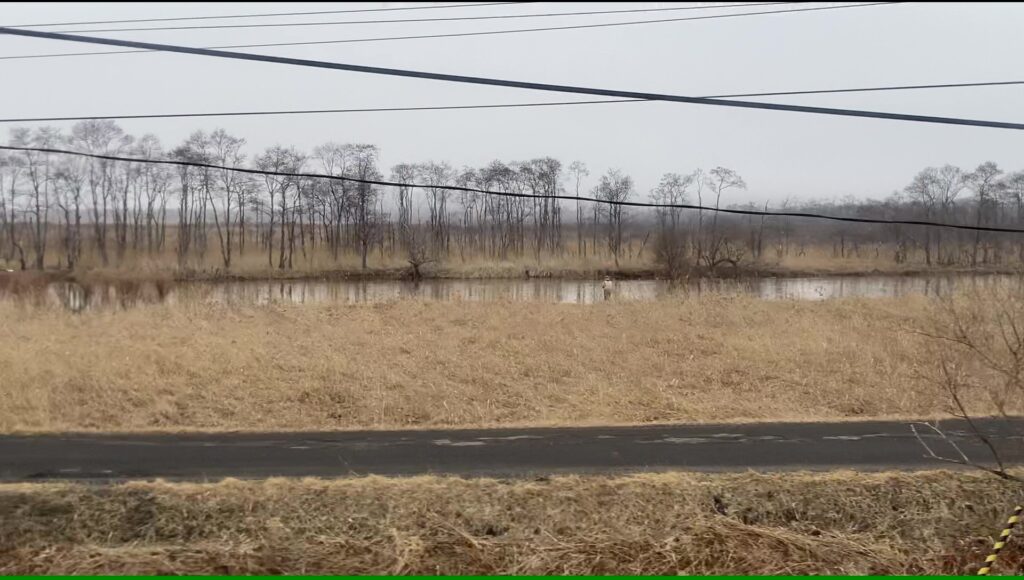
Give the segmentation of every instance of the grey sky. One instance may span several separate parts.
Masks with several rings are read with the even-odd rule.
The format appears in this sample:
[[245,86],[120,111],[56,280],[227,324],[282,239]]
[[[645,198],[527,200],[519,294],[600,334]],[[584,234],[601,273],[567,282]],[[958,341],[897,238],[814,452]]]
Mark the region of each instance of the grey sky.
[[[248,140],[248,153],[278,143],[307,149],[326,141],[375,143],[381,147],[384,168],[399,162],[446,160],[457,166],[543,156],[586,161],[594,177],[611,166],[633,175],[642,198],[663,173],[724,165],[735,169],[747,180],[749,191],[730,194],[730,202],[771,200],[776,205],[784,198],[881,197],[905,185],[919,168],[949,162],[969,168],[989,159],[1008,169],[1024,169],[1024,134],[1018,131],[948,126],[665,103],[616,104],[496,110],[118,121],[131,134],[155,133],[168,146],[195,130],[221,127]],[[461,38],[256,49],[251,52],[361,64],[563,84],[692,95],[951,82],[1022,80],[1024,5],[1017,3],[906,4],[700,21]],[[3,117],[439,105],[584,100],[584,96],[473,86],[171,54],[134,54],[49,59],[0,61],[0,110]],[[480,21],[224,30],[103,33],[111,37],[200,46],[458,32],[664,18],[678,14],[666,13]],[[766,98],[765,101],[1022,122],[1023,86]],[[211,15],[413,5],[424,3],[367,3],[39,4],[1,3],[0,23],[7,25],[40,22]],[[244,20],[249,22],[380,19],[674,6],[681,3],[544,3],[522,5]],[[0,55],[108,50],[100,46],[0,36]],[[744,11],[744,9],[690,10],[677,16]]]

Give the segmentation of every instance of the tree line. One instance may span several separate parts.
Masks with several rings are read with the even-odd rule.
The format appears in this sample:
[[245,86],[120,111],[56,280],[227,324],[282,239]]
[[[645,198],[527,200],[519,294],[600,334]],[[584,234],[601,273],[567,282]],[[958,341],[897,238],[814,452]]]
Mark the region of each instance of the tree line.
[[[372,256],[406,260],[417,276],[421,265],[433,261],[480,259],[496,260],[555,257],[609,261],[652,259],[672,275],[806,253],[808,247],[830,247],[835,258],[870,257],[904,262],[916,255],[929,265],[1002,264],[1024,261],[1022,237],[896,225],[846,225],[769,217],[738,217],[707,211],[661,208],[651,211],[610,204],[552,199],[548,196],[590,197],[613,202],[634,200],[728,208],[728,194],[748,187],[738,172],[724,167],[665,174],[645,197],[637,192],[632,177],[612,168],[606,171],[588,188],[589,168],[579,160],[567,164],[550,157],[458,168],[446,162],[399,163],[384,173],[377,145],[328,142],[307,152],[276,145],[253,155],[244,152],[246,141],[221,129],[194,132],[182,143],[167,150],[155,135],[131,136],[109,119],[77,122],[67,134],[51,127],[12,129],[9,144],[155,160],[166,159],[289,174],[316,173],[359,180],[351,181],[284,175],[255,175],[224,169],[126,162],[31,151],[0,152],[0,260],[23,269],[117,267],[129,256],[173,257],[182,270],[212,263],[229,272],[241,257],[258,257],[269,268],[288,270],[319,255],[335,262],[352,255],[365,270]],[[917,219],[978,225],[1020,225],[1024,216],[1024,170],[1009,174],[990,161],[970,171],[949,165],[922,169],[904,189],[884,199],[792,204],[784,203],[782,208],[857,217]],[[459,191],[455,187],[522,193],[532,197],[506,197]],[[384,179],[419,185],[388,187],[359,182]]]

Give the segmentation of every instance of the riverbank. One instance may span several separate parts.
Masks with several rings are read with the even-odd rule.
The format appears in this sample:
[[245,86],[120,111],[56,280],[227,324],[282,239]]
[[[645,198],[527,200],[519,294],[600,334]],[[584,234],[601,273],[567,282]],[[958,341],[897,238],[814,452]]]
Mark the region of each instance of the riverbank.
[[[489,267],[445,267],[421,271],[421,279],[458,280],[550,279],[563,280],[600,280],[607,277],[617,280],[660,280],[670,278],[663,269],[649,266],[582,268],[565,268],[512,265],[496,265]],[[839,267],[816,267],[796,268],[777,265],[755,265],[735,268],[720,268],[712,272],[703,269],[695,268],[682,275],[681,279],[713,278],[728,279],[769,278],[792,278],[834,276],[860,277],[880,275],[911,276],[973,274],[1012,275],[1021,273],[1021,268],[1001,267],[920,267],[862,269]],[[408,268],[379,268],[375,269],[342,269],[313,272],[293,272],[277,270],[237,273],[209,272],[194,272],[173,274],[171,278],[181,281],[310,280],[413,280]],[[101,280],[102,273],[96,273]]]
[[[938,471],[917,473],[744,474],[712,475],[676,473],[610,477],[558,477],[533,481],[426,477],[387,479],[229,481],[211,484],[130,483],[111,485],[47,484],[0,485],[0,574],[538,574],[658,574],[975,574],[1019,495],[1019,489],[988,474]],[[1017,542],[1010,542],[993,570],[997,574],[1020,573],[1024,551]]]
[[[930,327],[936,316],[935,305],[926,298],[843,299],[820,302],[774,301],[710,295],[645,302],[607,302],[584,307],[568,304],[458,301],[454,303],[408,300],[350,306],[322,304],[229,307],[215,304],[155,305],[123,310],[88,311],[72,316],[59,309],[0,305],[6,331],[0,334],[0,401],[0,431],[293,430],[624,424],[946,416],[947,393],[924,377],[935,371],[933,345],[914,330]],[[971,410],[986,414],[994,411],[987,396],[970,396]]]
[[[24,271],[0,272],[0,288],[35,285],[53,282],[100,283],[217,282],[282,280],[287,281],[399,281],[415,279],[410,268],[395,266],[362,269],[357,267],[288,270],[272,269],[229,270],[213,269],[194,270],[158,269],[105,269]],[[859,277],[883,275],[912,276],[945,275],[1017,275],[1023,273],[1020,267],[970,267],[948,266],[862,267],[852,264],[816,265],[797,266],[777,264],[760,264],[735,268],[727,267],[711,272],[701,269],[693,269],[682,275],[681,279],[717,278],[724,279],[795,278],[830,276]],[[500,280],[519,279],[600,280],[609,277],[616,280],[661,280],[669,278],[663,269],[648,265],[618,267],[604,266],[566,267],[509,263],[480,266],[464,266],[454,265],[420,269],[420,280]]]

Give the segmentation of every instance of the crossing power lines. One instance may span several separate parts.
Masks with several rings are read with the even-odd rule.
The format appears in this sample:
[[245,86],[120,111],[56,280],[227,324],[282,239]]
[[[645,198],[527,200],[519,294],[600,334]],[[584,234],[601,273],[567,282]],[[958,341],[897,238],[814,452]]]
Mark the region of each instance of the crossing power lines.
[[674,102],[727,107],[795,112],[823,115],[883,119],[888,120],[1020,130],[1024,130],[1024,123],[1020,123],[861,110],[710,98],[543,83],[440,73],[293,58],[125,40],[0,27],[1,34],[134,48],[248,61],[364,73],[378,75],[412,78],[467,84],[494,86],[552,92],[581,94],[628,99]]
[[[876,2],[872,3],[848,4],[833,6],[798,8],[783,10],[747,12],[686,17],[605,23],[527,28],[505,30],[411,35],[313,41],[280,42],[221,45],[205,47],[211,49],[263,48],[377,42],[485,36],[509,34],[603,28],[625,26],[746,17],[856,8],[901,4],[901,2]],[[13,60],[125,54],[138,54],[156,52],[150,48],[141,50],[84,52],[0,56],[0,60]]]
[[59,22],[7,25],[18,28],[29,28],[109,24],[121,24],[151,22],[189,21],[224,19],[278,17],[353,13],[404,11],[432,9],[469,8],[506,5],[531,4],[535,2],[491,2],[487,3],[472,3],[400,7],[314,11],[301,11],[270,13],[196,16],[112,20],[92,21]]
[[612,15],[617,14],[722,9],[740,7],[752,7],[791,4],[795,2],[763,2],[757,3],[723,4],[704,6],[684,6],[678,7],[591,11],[550,12],[544,13],[435,17],[374,20],[264,23],[226,24],[191,26],[171,26],[97,29],[61,30],[66,33],[127,32],[239,29],[351,25],[414,23],[502,20],[530,18],[546,18],[572,16]]
[[[183,118],[327,114],[394,112],[497,109],[628,103],[655,102],[644,99],[607,99],[605,100],[514,103],[454,105],[329,109],[242,111],[103,115],[34,117],[20,118],[0,118],[0,123],[54,122],[92,120]],[[726,98],[780,96],[916,90],[1024,85],[1024,80],[1016,81],[1000,81],[871,87],[773,92],[749,93],[701,96],[709,99]]]

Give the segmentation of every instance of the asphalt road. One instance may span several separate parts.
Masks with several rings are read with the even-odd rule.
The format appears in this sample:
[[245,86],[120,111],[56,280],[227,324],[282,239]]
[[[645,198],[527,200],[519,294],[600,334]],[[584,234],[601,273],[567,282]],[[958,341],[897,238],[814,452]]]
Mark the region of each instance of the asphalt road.
[[[662,426],[463,430],[266,433],[0,435],[0,481],[28,481],[54,479],[166,479],[214,480],[226,477],[257,478],[276,476],[346,477],[371,474],[392,475],[439,474],[524,477],[568,473],[600,473],[677,470],[714,471],[756,470],[761,471],[856,469],[924,469],[950,466],[928,458],[906,422],[848,422],[840,423],[772,423],[737,425],[668,425]],[[1024,464],[1024,419],[1009,421],[989,419],[978,422],[983,431],[991,435],[1007,462]],[[960,421],[943,422],[944,430],[971,458],[986,459],[991,457]],[[924,437],[940,454],[956,454],[951,445],[931,432]]]

